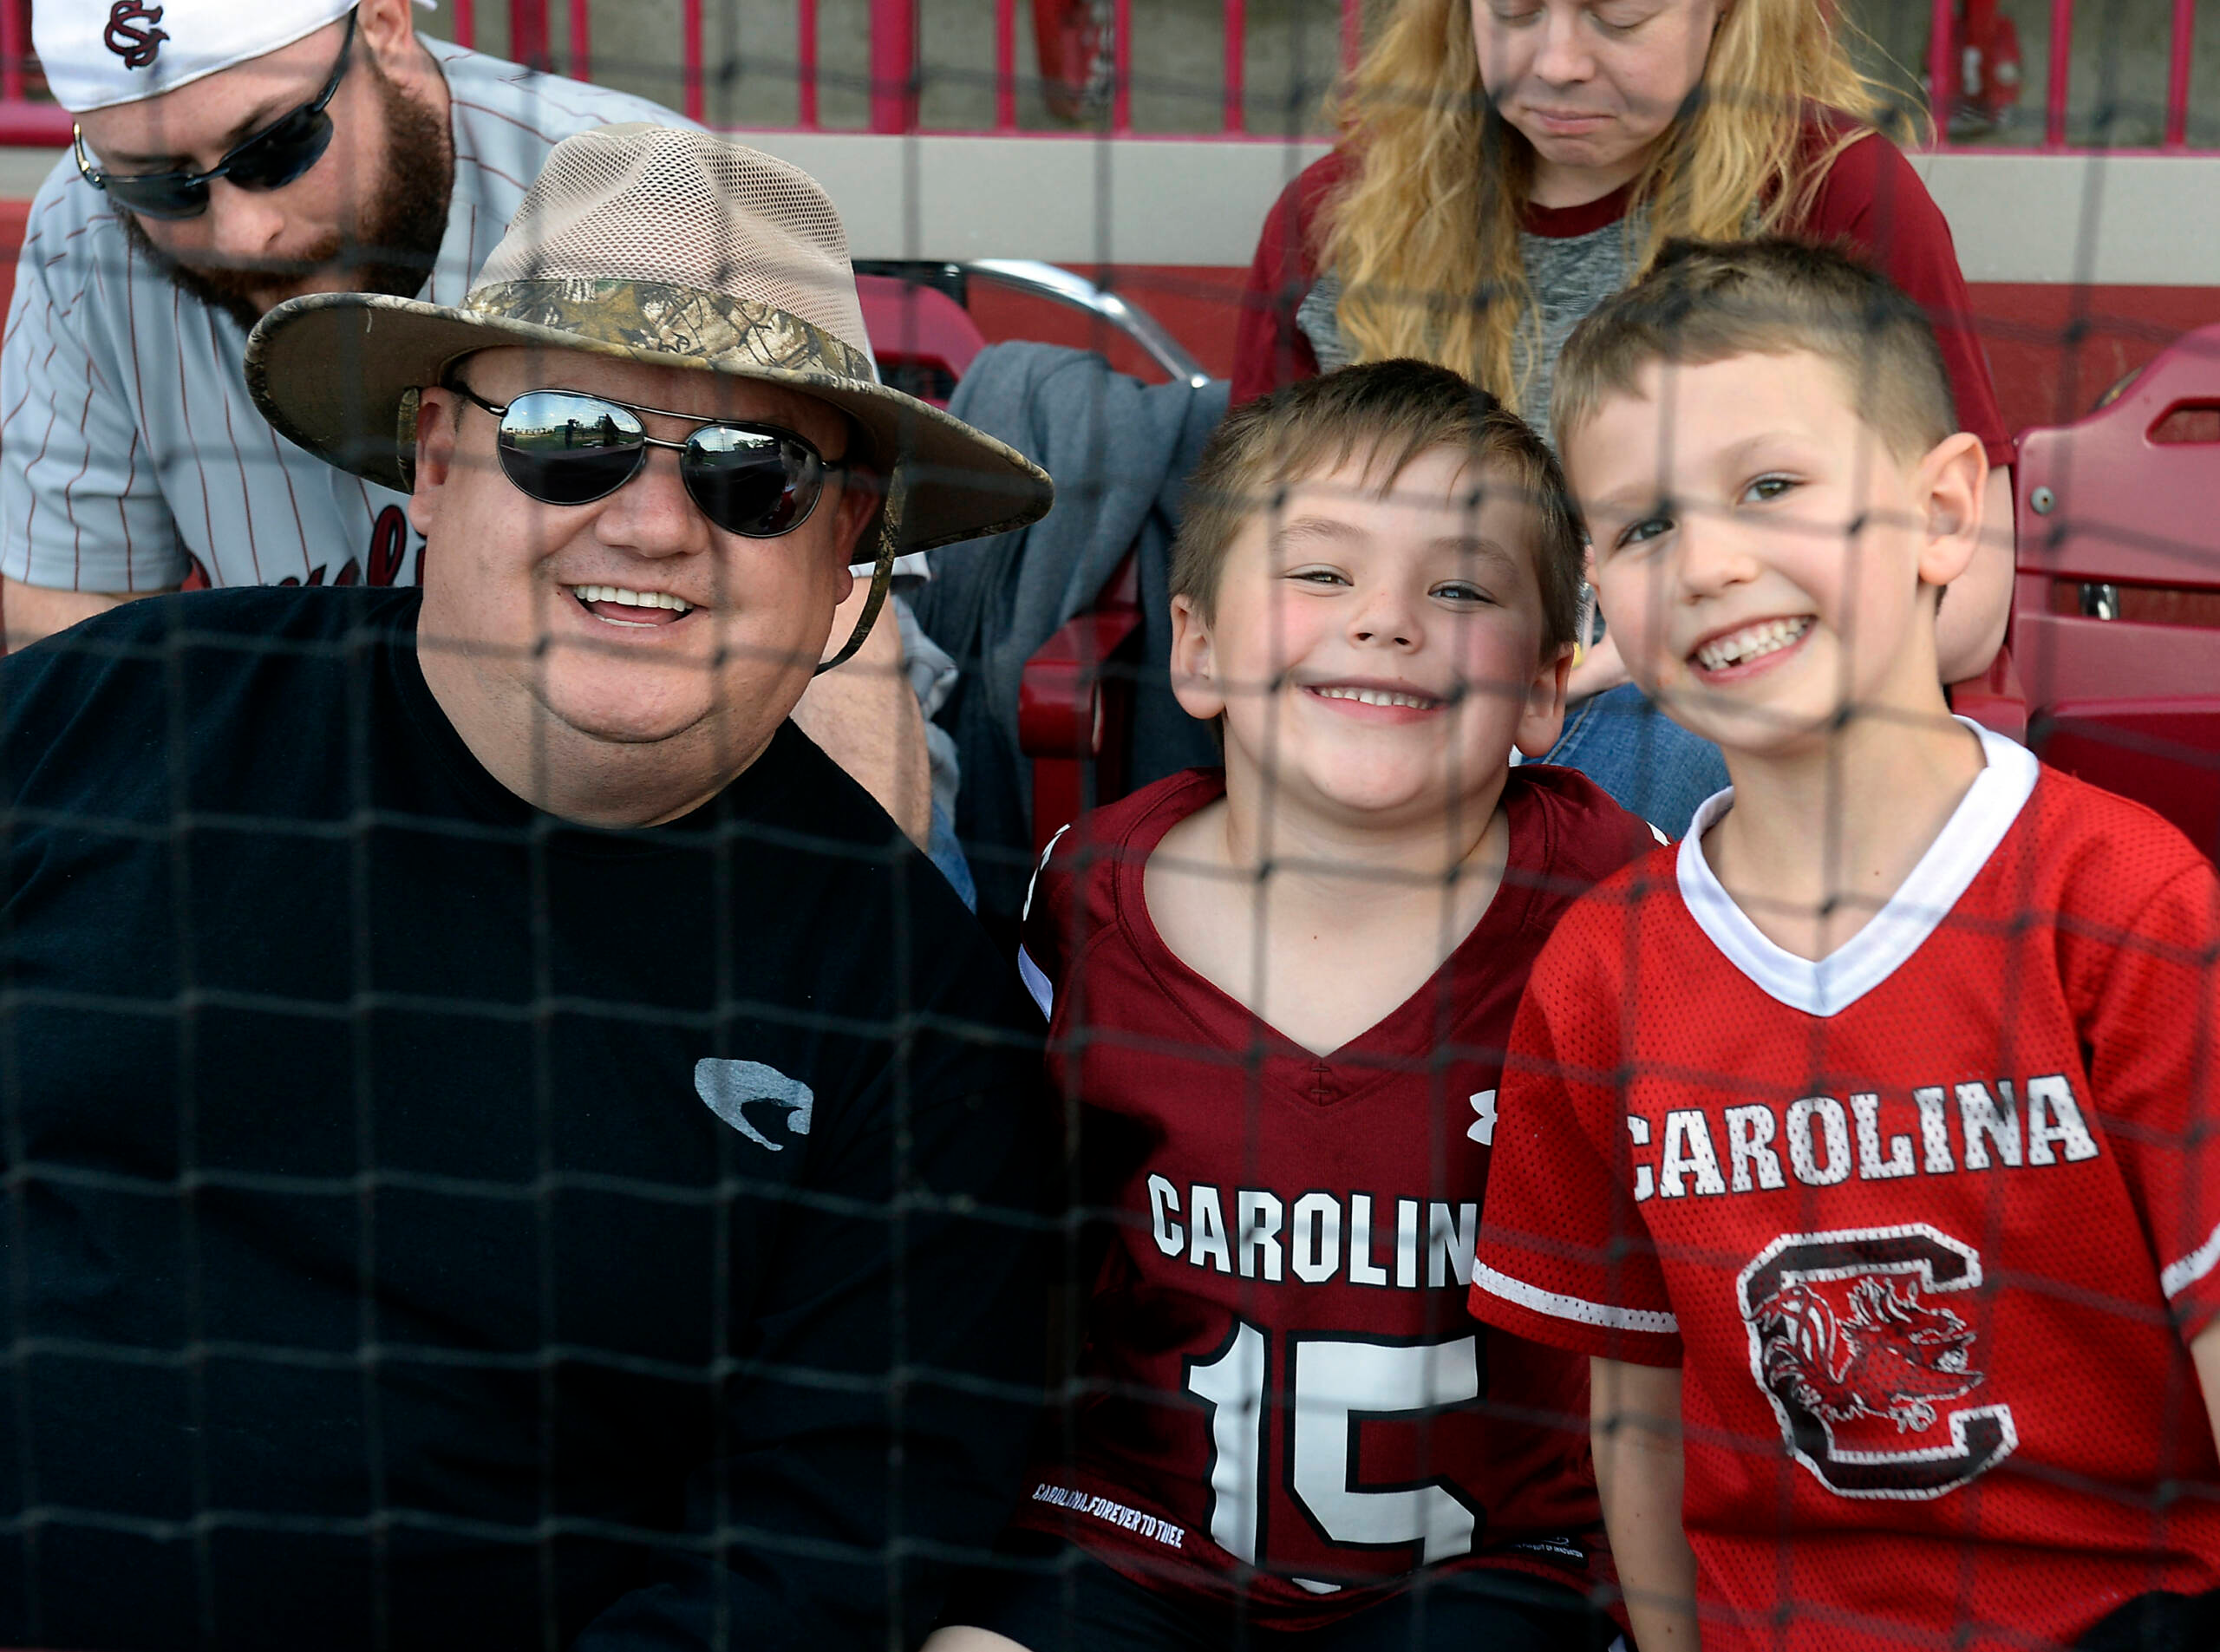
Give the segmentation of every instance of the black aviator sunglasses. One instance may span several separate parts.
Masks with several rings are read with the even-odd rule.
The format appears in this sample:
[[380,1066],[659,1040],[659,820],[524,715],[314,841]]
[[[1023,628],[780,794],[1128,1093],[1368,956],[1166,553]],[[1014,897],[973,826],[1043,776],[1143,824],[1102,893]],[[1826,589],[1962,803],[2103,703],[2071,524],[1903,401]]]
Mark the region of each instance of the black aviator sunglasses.
[[779,426],[742,421],[703,421],[681,442],[648,435],[640,415],[698,421],[701,415],[637,407],[582,392],[545,389],[524,393],[505,405],[487,401],[451,373],[444,386],[500,421],[497,449],[504,472],[518,490],[545,504],[577,506],[606,498],[637,475],[651,447],[678,452],[681,479],[690,498],[713,524],[741,537],[767,539],[790,532],[807,520],[821,495],[826,473],[850,468],[846,460],[827,460],[806,437]]
[[357,15],[350,11],[339,58],[322,93],[234,147],[209,171],[119,174],[94,167],[85,150],[81,129],[73,127],[73,145],[77,167],[85,180],[124,207],[148,218],[184,220],[202,215],[208,206],[210,181],[223,177],[242,189],[270,191],[291,184],[315,166],[327,150],[333,131],[327,108],[338,91],[350,62]]

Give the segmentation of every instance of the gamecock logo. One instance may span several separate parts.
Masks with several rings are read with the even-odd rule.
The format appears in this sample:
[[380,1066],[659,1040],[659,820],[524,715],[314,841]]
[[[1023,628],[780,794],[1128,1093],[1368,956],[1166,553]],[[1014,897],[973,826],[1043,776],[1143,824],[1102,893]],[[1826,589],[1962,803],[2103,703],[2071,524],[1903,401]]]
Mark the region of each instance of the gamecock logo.
[[1983,1374],[1968,1365],[1968,1348],[1975,1336],[1956,1313],[1921,1303],[1917,1286],[1867,1276],[1849,1287],[1847,1303],[1805,1283],[1786,1286],[1751,1310],[1762,1345],[1765,1381],[1769,1389],[1786,1385],[1799,1405],[1837,1424],[1864,1417],[1885,1417],[1902,1433],[1931,1427],[1937,1403],[1962,1396],[1983,1381]]
[[1748,1330],[1752,1373],[1773,1405],[1792,1455],[1832,1491],[1843,1496],[1910,1499],[1936,1498],[1985,1472],[2016,1447],[2016,1433],[2008,1404],[1953,1407],[1987,1381],[1973,1361],[1976,1335],[1959,1311],[1936,1298],[1978,1286],[1982,1277],[1977,1251],[1924,1224],[1888,1228],[1786,1235],[1774,1241],[1739,1276],[1739,1303]]
[[147,6],[136,0],[114,0],[103,37],[106,47],[121,58],[127,69],[135,70],[147,68],[155,62],[160,44],[170,37],[157,26],[163,16],[162,6]]

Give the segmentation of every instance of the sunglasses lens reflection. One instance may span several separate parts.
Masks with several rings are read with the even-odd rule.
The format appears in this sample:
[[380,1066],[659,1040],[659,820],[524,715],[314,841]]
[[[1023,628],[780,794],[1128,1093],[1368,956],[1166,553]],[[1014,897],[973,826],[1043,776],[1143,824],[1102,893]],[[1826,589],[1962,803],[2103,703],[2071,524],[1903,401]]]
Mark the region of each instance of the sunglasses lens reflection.
[[578,505],[604,498],[630,480],[642,460],[643,428],[630,410],[605,402],[560,392],[532,392],[513,402],[502,420],[499,446],[505,471],[515,485],[532,497],[554,505]]
[[[565,506],[587,504],[611,494],[637,474],[645,452],[644,428],[632,409],[574,392],[534,391],[518,397],[502,415],[498,446],[505,472],[516,487],[542,502]],[[790,531],[807,517],[821,493],[826,466],[814,450],[800,440],[772,430],[712,424],[694,431],[679,460],[682,479],[690,497],[710,521],[728,532],[750,538],[774,537]]]
[[796,524],[816,498],[822,473],[813,454],[800,445],[770,433],[713,426],[699,429],[689,441],[682,470],[689,492],[713,523],[746,537],[765,537],[782,533]]

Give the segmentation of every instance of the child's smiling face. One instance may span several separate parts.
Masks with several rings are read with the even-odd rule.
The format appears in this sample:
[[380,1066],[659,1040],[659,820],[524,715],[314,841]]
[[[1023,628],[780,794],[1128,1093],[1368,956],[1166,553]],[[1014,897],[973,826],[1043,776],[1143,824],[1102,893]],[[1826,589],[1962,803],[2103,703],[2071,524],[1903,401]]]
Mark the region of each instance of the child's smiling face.
[[1923,454],[1902,457],[1858,414],[1844,369],[1817,354],[1743,355],[1700,365],[1654,363],[1642,372],[1638,394],[1610,395],[1566,438],[1566,464],[1593,539],[1597,597],[1634,679],[1681,723],[1734,753],[1785,752],[1822,738],[1845,713],[1930,712],[1938,700],[1933,598],[1923,587],[1946,584],[1971,558],[1986,469],[1976,438],[1954,434]]
[[1368,454],[1290,486],[1276,506],[1256,512],[1227,552],[1209,618],[1186,597],[1174,598],[1173,680],[1182,706],[1198,718],[1223,715],[1229,772],[1245,767],[1265,779],[1275,805],[1317,809],[1342,819],[1425,819],[1500,780],[1512,745],[1538,756],[1554,741],[1560,718],[1563,668],[1557,650],[1544,659],[1544,611],[1536,560],[1540,523],[1534,507],[1508,478],[1453,449],[1423,452],[1385,490]]

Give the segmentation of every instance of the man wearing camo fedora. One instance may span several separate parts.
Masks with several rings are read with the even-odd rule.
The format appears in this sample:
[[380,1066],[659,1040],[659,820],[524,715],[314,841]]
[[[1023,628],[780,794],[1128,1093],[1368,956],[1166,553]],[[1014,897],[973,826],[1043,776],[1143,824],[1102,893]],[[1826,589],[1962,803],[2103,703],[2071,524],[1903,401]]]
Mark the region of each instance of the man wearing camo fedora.
[[1048,480],[1014,452],[874,381],[839,219],[814,180],[762,153],[699,133],[631,125],[565,139],[461,306],[325,294],[280,304],[257,328],[246,360],[256,401],[293,441],[370,480],[406,486],[428,546],[422,589],[225,590],[134,602],[0,663],[0,820],[7,845],[0,976],[11,988],[11,1169],[23,1182],[11,1412],[41,1505],[1,1511],[0,1645],[824,1648],[921,1639],[949,1562],[990,1542],[1008,1509],[1040,1377],[1038,1018],[947,883],[859,788],[787,722],[860,560],[875,562],[1032,519],[1048,506]]
[[[492,672],[529,689],[536,715],[526,724],[496,715],[506,746],[493,763],[519,793],[565,813],[565,800],[532,788],[563,785],[575,733],[593,750],[590,701],[607,693],[622,739],[637,746],[638,683],[656,682],[656,715],[701,719],[676,734],[742,759],[770,735],[815,667],[822,596],[846,591],[841,558],[814,555],[815,545],[854,545],[885,486],[875,583],[883,586],[891,556],[1012,527],[1046,512],[1048,479],[1014,451],[875,379],[838,214],[812,179],[760,152],[672,128],[606,127],[559,144],[460,308],[368,294],[310,295],[273,310],[249,340],[249,390],[279,431],[341,467],[388,486],[415,486],[411,513],[431,546],[494,532],[493,554],[457,558],[454,579],[427,576],[423,624],[434,689],[471,708]],[[578,778],[616,782],[624,811],[651,794],[677,807],[700,800],[682,765],[668,797],[647,775],[665,756],[633,752]],[[667,497],[700,557],[625,544],[650,500]],[[675,447],[650,434],[666,385],[683,422],[719,420]],[[795,601],[767,603],[766,580],[795,583]],[[581,596],[610,587],[645,600]]]

